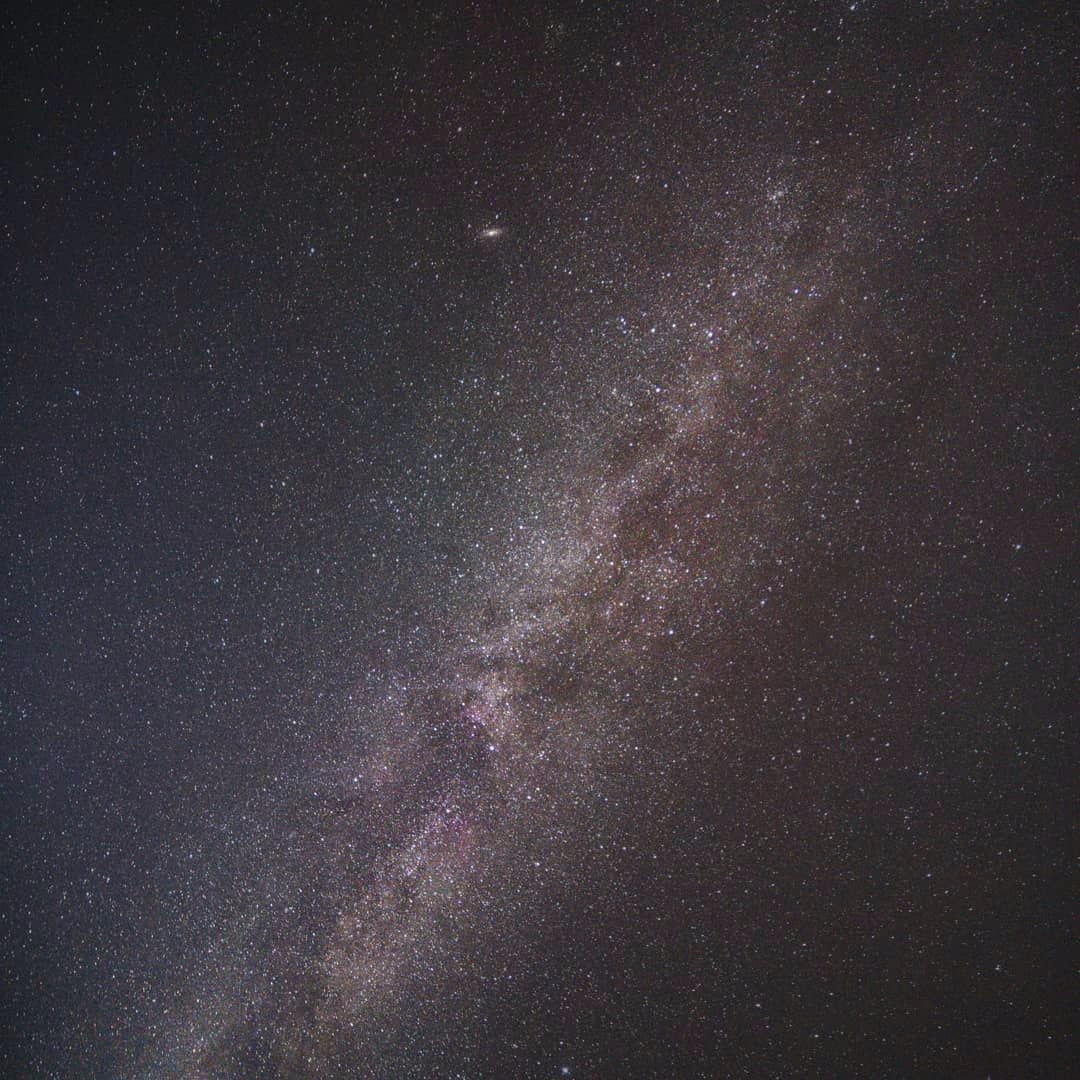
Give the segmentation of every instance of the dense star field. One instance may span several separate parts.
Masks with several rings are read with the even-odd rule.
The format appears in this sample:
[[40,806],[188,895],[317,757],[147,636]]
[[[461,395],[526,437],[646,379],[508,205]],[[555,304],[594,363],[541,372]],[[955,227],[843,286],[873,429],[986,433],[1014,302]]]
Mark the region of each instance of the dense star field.
[[1075,644],[1075,27],[1062,4],[800,4],[312,4],[127,7],[24,4],[3,23],[4,273],[0,375],[0,645],[3,1019],[0,1073],[17,1078],[490,1078],[1062,1076],[1074,1049]]

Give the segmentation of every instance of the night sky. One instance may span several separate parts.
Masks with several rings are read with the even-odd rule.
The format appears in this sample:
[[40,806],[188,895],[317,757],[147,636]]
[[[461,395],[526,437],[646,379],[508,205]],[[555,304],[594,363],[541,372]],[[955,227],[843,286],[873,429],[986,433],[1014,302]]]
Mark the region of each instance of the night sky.
[[0,25],[3,201],[0,331],[0,957],[0,1075],[21,1078],[491,1078],[1065,1076],[1079,997],[1072,958],[1077,758],[1075,337],[1076,27],[1063,6],[1019,3],[611,4],[235,4],[15,6]]

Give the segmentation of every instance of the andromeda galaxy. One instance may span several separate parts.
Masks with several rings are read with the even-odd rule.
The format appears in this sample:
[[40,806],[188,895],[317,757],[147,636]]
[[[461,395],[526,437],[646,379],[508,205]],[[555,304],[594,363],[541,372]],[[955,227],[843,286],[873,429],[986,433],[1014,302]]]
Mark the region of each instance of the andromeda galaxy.
[[1071,21],[1061,10],[873,4],[660,7],[195,9],[136,18],[72,8],[15,15],[5,48],[13,87],[3,408],[4,522],[5,1076],[130,1078],[453,1078],[1063,1075],[1072,1035],[1066,957],[1074,695],[1071,603],[1074,276],[1068,254]]

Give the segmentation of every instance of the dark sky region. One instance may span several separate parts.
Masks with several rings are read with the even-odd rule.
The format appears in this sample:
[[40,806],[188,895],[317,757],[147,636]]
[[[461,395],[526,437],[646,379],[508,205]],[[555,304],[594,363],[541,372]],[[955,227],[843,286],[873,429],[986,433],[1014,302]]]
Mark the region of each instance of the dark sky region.
[[1,1074],[19,1078],[455,1078],[1064,1077],[1073,1054],[1076,771],[1075,23],[1062,3],[845,3],[13,4],[3,17],[0,368],[0,808]]

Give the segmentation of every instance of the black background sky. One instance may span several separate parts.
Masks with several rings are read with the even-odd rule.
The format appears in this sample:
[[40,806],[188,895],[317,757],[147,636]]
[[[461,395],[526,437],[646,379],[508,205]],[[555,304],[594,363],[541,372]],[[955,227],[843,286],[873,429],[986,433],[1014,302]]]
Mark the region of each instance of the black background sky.
[[1059,5],[857,3],[816,4],[216,5],[22,5],[3,17],[3,295],[0,376],[0,661],[4,1075],[134,1077],[1053,1076],[1069,1061],[1077,988],[1068,952],[1075,874],[1074,430],[1075,26]]

